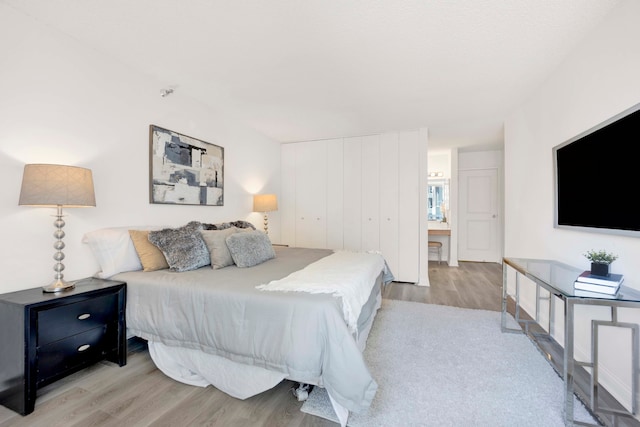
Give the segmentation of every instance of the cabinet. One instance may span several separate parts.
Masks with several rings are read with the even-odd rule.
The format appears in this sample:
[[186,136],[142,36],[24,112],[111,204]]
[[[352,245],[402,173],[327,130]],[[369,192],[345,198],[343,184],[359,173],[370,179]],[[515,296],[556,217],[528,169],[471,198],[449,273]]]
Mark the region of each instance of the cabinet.
[[126,286],[124,282],[90,278],[78,281],[75,289],[59,294],[43,293],[41,288],[28,289],[0,295],[0,404],[24,415],[31,413],[34,409],[37,389],[101,360],[106,359],[121,366],[126,365],[126,349],[125,314]]
[[420,167],[421,145],[427,141],[420,130],[348,138],[285,144],[282,148],[282,242],[292,246],[355,250],[381,250],[397,281],[420,282]]

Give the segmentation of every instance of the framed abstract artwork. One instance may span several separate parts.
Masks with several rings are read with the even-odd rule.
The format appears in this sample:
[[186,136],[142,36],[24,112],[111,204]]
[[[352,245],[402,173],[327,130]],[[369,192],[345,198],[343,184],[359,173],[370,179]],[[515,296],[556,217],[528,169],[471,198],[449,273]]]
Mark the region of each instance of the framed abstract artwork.
[[150,203],[191,205],[224,206],[224,151],[223,147],[153,125],[150,125],[149,133],[150,147]]

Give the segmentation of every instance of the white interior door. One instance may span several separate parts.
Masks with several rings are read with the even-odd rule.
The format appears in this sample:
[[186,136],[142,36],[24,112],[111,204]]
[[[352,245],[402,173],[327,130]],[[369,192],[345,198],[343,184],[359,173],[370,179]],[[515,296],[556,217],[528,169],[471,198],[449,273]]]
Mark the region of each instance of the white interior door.
[[491,262],[501,262],[501,249],[499,245],[499,228],[498,173],[497,169],[480,169],[476,170],[459,170],[459,215],[458,258],[462,261]]

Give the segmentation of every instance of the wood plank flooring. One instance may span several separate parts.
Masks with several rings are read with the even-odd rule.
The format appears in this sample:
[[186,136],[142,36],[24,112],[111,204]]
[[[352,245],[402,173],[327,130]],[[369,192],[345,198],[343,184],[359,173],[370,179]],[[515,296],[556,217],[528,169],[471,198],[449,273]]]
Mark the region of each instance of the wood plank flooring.
[[[295,427],[336,426],[337,424],[300,412],[301,404],[291,394],[292,382],[284,381],[273,389],[246,400],[234,399],[212,387],[202,388],[185,385],[169,379],[156,368],[143,341],[130,342],[127,365],[121,368],[109,362],[102,362],[39,390],[34,413],[23,417],[0,405],[0,427],[19,426],[39,427],[134,426],[288,426]],[[429,271],[431,287],[423,287],[393,282],[384,289],[384,298],[499,311],[502,268],[500,264],[462,262],[458,268],[451,268],[444,264],[430,263]]]
[[393,282],[386,287],[383,294],[384,298],[460,307],[464,308],[481,309],[497,311],[501,311],[502,264],[490,263],[461,262],[459,267],[450,267],[445,263],[429,262],[429,273],[430,287],[422,287],[409,284]]

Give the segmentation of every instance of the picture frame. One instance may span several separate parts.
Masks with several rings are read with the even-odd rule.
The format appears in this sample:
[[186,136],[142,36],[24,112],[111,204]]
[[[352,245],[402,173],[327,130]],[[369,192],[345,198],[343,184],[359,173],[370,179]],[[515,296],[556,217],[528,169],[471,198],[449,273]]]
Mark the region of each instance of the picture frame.
[[150,162],[149,166],[150,174],[150,203],[157,204],[224,206],[224,148],[220,146],[154,125],[149,125],[149,132]]

